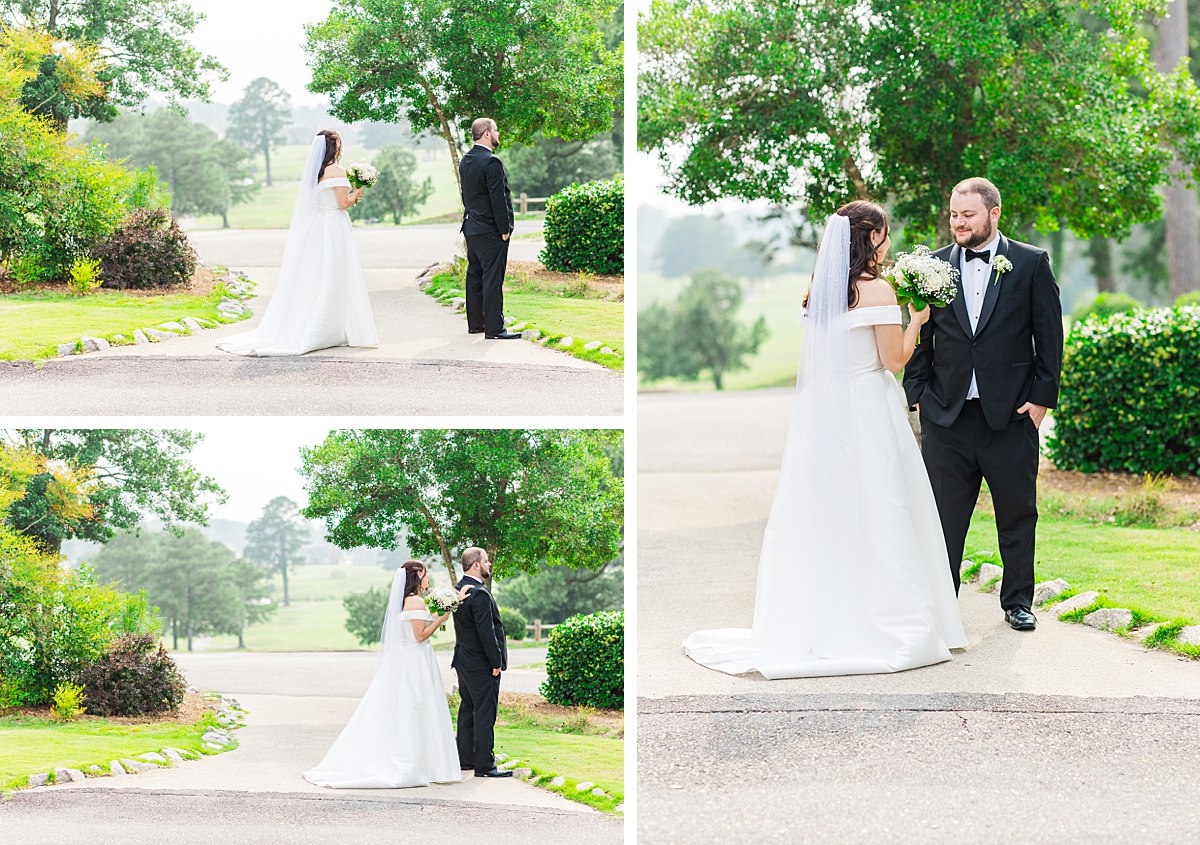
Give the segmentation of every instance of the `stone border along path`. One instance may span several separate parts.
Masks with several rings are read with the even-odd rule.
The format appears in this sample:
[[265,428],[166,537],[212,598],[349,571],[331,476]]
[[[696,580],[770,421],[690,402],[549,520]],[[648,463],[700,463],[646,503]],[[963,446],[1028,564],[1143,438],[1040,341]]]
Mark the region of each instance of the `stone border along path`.
[[[523,339],[533,341],[544,346],[550,343],[550,336],[544,335],[541,330],[527,327],[528,323],[505,315],[504,322],[507,330],[520,333]],[[465,292],[456,289],[445,291],[436,298],[439,303],[448,307],[458,313],[465,313]],[[418,287],[424,292],[431,286],[433,277],[439,269],[448,268],[443,262],[433,264],[425,268],[417,279]],[[623,354],[598,341],[584,342],[584,349],[590,351],[599,350],[601,355],[622,358]],[[576,338],[568,335],[558,339],[555,345],[567,349],[575,344]]]
[[[535,774],[530,767],[520,767],[520,759],[513,759],[502,753],[495,753],[496,767],[502,770],[512,770],[514,777],[535,786],[562,787],[566,785],[566,778],[562,776],[547,776]],[[576,784],[575,788],[576,792],[590,792],[591,795],[616,800],[615,797],[591,782],[585,781]],[[616,813],[624,814],[623,802],[614,807]]]
[[[255,295],[255,284],[244,272],[227,268],[210,268],[217,280],[226,284],[233,297],[222,297],[217,307],[218,311],[229,318],[239,318],[250,315],[251,309],[243,303]],[[132,344],[137,345],[163,341],[230,324],[199,317],[186,316],[177,321],[166,322],[155,327],[144,327],[133,331]],[[115,344],[102,337],[82,336],[77,342],[58,344],[57,356],[62,357],[106,350]],[[118,345],[130,345],[125,335],[115,335],[113,341]]]
[[[1085,615],[1081,621],[1090,627],[1118,634],[1125,632],[1134,639],[1142,643],[1164,623],[1156,622],[1131,630],[1134,619],[1132,610],[1124,608],[1100,607]],[[1047,608],[1058,619],[1076,611],[1092,606],[1100,597],[1099,591],[1085,591],[1069,597]],[[979,592],[993,592],[1003,575],[1003,567],[990,562],[983,562],[976,573],[970,578],[963,577],[963,583],[979,583]],[[1033,601],[1034,607],[1041,607],[1056,599],[1072,587],[1062,577],[1054,580],[1036,584]],[[1200,625],[1184,626],[1177,636],[1178,642],[1189,645],[1200,645]],[[960,575],[975,563],[965,558],[960,565]]]
[[51,771],[31,774],[26,788],[38,787],[83,781],[87,778],[94,778],[137,774],[163,767],[172,767],[187,760],[196,760],[235,749],[238,744],[230,731],[244,726],[245,712],[234,698],[221,697],[216,719],[221,727],[210,727],[202,736],[204,754],[187,748],[164,747],[159,751],[151,751],[128,758],[117,758],[110,761],[108,771],[99,765],[91,765],[85,771],[62,766],[53,767]]

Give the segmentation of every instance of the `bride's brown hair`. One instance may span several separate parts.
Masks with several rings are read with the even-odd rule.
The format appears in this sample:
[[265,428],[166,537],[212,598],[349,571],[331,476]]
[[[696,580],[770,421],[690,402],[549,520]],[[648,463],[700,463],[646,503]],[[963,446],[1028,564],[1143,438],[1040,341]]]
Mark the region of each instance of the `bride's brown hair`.
[[[856,284],[860,278],[877,279],[880,275],[880,268],[876,257],[877,245],[872,242],[874,232],[882,231],[884,236],[880,243],[888,237],[889,225],[887,214],[881,206],[868,201],[856,200],[842,206],[834,213],[850,219],[850,265],[848,279],[847,307],[852,308],[857,304],[858,296]],[[804,306],[808,304],[809,292],[805,297]]]
[[425,565],[419,561],[415,560],[410,560],[405,562],[402,566],[406,574],[405,586],[402,595],[402,603],[410,595],[415,595],[419,594],[421,580],[426,571]]
[[326,145],[325,154],[318,174],[317,181],[321,180],[327,167],[335,161],[337,157],[340,137],[334,130],[322,130],[316,134],[320,136],[324,136]]

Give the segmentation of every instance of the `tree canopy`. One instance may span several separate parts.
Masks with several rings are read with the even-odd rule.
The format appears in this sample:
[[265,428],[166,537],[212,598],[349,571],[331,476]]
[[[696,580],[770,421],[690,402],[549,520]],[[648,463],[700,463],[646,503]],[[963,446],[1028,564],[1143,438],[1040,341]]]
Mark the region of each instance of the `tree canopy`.
[[309,526],[303,521],[296,503],[286,496],[277,496],[266,505],[261,516],[249,524],[246,533],[246,544],[243,554],[248,559],[280,573],[283,586],[283,602],[286,607],[290,605],[288,582],[288,571],[300,562],[300,552],[309,539]]
[[291,95],[276,83],[265,77],[259,77],[248,85],[242,97],[231,105],[228,113],[229,123],[226,137],[251,152],[263,154],[265,167],[265,185],[272,186],[270,155],[272,147],[284,141],[283,129],[290,124],[292,118]]
[[496,577],[554,566],[596,569],[616,558],[623,536],[623,481],[615,473],[611,451],[620,440],[620,432],[559,430],[429,430],[336,431],[322,445],[304,450],[302,469],[310,501],[303,515],[325,520],[328,540],[343,548],[365,545],[393,549],[401,531],[412,554],[440,556],[452,581],[457,579],[457,557],[468,545],[485,548],[494,564]]
[[794,204],[818,219],[854,197],[892,198],[894,212],[916,239],[948,234],[946,203],[953,184],[967,176],[984,175],[1001,187],[1008,226],[1054,230],[1062,223],[1085,237],[1097,233],[1118,235],[1160,214],[1160,188],[1169,181],[1172,156],[1177,154],[1194,176],[1200,163],[1200,96],[1185,67],[1163,74],[1154,68],[1142,23],[1156,0],[1103,0],[1085,6],[1066,0],[1030,4],[1017,0],[841,0],[799,4],[786,0],[655,0],[639,27],[639,147],[658,154],[670,178],[669,191],[696,205],[726,197]]

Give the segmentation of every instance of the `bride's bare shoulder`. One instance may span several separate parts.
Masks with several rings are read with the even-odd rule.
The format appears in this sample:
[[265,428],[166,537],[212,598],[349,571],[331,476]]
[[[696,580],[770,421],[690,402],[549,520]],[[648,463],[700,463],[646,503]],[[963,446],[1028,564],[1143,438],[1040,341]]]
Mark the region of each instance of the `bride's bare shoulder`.
[[414,594],[406,597],[404,603],[404,610],[416,610],[423,609],[425,605],[424,601],[418,596]]
[[338,165],[328,165],[325,170],[324,178],[335,177],[344,177],[346,173],[345,168]]
[[855,304],[855,308],[884,306],[898,304],[895,291],[891,284],[883,279],[877,278],[875,279],[861,279],[857,282],[858,300]]

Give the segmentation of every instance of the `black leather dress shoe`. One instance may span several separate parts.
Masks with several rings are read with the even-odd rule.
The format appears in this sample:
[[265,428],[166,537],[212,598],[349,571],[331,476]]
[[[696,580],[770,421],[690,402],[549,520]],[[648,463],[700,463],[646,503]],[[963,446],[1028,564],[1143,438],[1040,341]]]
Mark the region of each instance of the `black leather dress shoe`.
[[1023,631],[1034,630],[1037,625],[1036,617],[1026,608],[1018,607],[1005,611],[1005,621],[1015,630]]
[[485,335],[485,339],[521,339],[521,335],[505,331],[495,335]]
[[505,771],[494,768],[487,772],[475,772],[475,777],[489,777],[493,778],[512,777],[514,772],[510,771]]
[[484,333],[485,329],[468,329],[468,333],[471,334],[475,334]]

